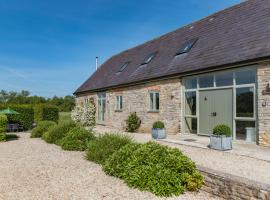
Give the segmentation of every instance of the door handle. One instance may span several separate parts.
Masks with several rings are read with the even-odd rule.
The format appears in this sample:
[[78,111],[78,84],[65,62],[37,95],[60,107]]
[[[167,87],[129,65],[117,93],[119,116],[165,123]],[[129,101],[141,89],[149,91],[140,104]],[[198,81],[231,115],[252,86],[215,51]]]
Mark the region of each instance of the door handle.
[[211,115],[212,116],[214,117],[218,115],[217,114],[216,112],[212,112]]

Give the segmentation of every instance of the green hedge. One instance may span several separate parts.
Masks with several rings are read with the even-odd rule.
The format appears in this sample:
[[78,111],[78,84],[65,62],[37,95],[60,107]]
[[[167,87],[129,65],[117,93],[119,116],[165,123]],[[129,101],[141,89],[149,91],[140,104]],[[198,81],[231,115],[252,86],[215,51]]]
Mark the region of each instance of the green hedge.
[[183,193],[187,190],[192,191],[197,191],[204,184],[204,178],[197,170],[194,162],[177,149],[164,146],[153,142],[149,142],[145,144],[136,144],[132,143],[126,145],[118,151],[117,151],[108,159],[107,159],[103,168],[107,174],[121,178],[131,187],[135,187],[143,191],[149,191],[158,196],[163,196],[167,197],[175,195],[179,195]]
[[37,138],[42,137],[43,134],[48,131],[48,130],[51,126],[55,126],[56,124],[55,122],[51,121],[41,121],[37,123],[37,127],[34,128],[31,133],[31,138]]
[[87,155],[87,159],[96,163],[100,164],[104,164],[106,159],[108,159],[114,152],[118,150],[125,145],[131,143],[132,141],[130,137],[126,136],[119,135],[113,134],[105,134],[100,136],[94,140],[89,142],[88,146]]
[[86,150],[88,142],[95,139],[93,132],[88,131],[84,128],[80,126],[76,126],[68,132],[66,136],[61,140],[61,145],[62,149],[72,151],[82,151]]
[[50,105],[44,104],[38,104],[40,105],[36,105],[34,108],[35,113],[34,116],[36,122],[45,121],[51,121],[58,122],[59,118],[59,110],[57,106]]
[[25,130],[33,129],[32,128],[32,126],[34,122],[34,110],[32,106],[30,105],[9,105],[3,106],[5,105],[0,105],[0,110],[7,109],[8,107],[20,113],[21,114],[15,115],[8,115],[8,120],[9,122],[18,123],[23,126]]
[[70,130],[76,126],[77,125],[73,122],[71,121],[69,122],[64,122],[57,124],[59,125],[52,126],[49,128],[47,132],[42,135],[42,139],[43,139],[48,143],[53,143],[59,145],[61,145],[61,141],[63,137],[64,138]]
[[0,133],[5,133],[6,131],[8,120],[6,116],[7,115],[0,114]]
[[0,133],[0,142],[5,142],[6,140],[6,134],[4,133]]

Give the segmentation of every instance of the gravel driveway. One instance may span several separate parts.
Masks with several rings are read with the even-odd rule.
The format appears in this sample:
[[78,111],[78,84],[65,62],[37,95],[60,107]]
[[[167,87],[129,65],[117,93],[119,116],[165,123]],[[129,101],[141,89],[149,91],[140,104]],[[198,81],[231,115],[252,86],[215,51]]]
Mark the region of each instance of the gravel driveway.
[[[58,146],[48,144],[40,139],[29,139],[29,133],[22,133],[19,140],[0,143],[0,200],[41,200],[45,199],[62,200],[86,200],[120,200],[125,199],[132,200],[134,199],[143,200],[159,199],[149,192],[142,192],[128,187],[119,179],[105,175],[100,166],[85,160],[83,153],[77,152],[69,152],[61,150]],[[206,200],[219,199],[211,197],[206,193],[202,192],[198,193],[187,193],[179,197],[167,198],[171,200],[182,199]]]

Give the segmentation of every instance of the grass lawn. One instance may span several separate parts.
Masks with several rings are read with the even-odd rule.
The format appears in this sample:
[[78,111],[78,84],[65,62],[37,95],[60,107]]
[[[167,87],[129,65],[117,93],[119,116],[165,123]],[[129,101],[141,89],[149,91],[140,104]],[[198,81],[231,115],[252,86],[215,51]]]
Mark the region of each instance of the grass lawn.
[[71,113],[69,112],[60,112],[59,115],[59,121],[70,121],[71,119]]

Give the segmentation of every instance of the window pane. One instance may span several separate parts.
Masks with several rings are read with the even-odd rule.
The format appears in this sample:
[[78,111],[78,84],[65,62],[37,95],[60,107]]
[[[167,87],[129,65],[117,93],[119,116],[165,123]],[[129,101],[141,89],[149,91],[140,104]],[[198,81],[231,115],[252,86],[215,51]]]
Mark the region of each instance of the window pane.
[[214,87],[213,86],[213,80],[214,82],[213,76],[203,76],[199,78],[199,84],[200,88]]
[[196,115],[196,93],[195,91],[193,92],[186,92],[185,95],[185,114],[188,115]]
[[236,139],[239,140],[245,140],[249,142],[255,142],[256,140],[256,135],[255,122],[253,121],[236,121]]
[[216,85],[217,87],[228,86],[233,85],[233,73],[226,73],[222,74],[217,74],[216,77]]
[[185,89],[196,89],[197,87],[197,78],[189,78],[185,80]]
[[120,98],[120,105],[119,103],[120,108],[118,109],[122,110],[123,106],[123,99],[121,95]]
[[159,110],[159,93],[155,93],[156,95],[156,105],[155,109],[158,110]]
[[188,133],[197,133],[197,119],[195,118],[187,118],[189,117],[185,118],[185,132]]
[[236,83],[237,85],[242,84],[246,84],[255,83],[255,75],[256,77],[255,71],[251,70],[247,71],[243,71],[239,72],[236,73]]
[[249,88],[237,88],[236,91],[236,116],[239,117],[254,117],[254,89],[251,87],[247,87]]
[[150,110],[154,110],[154,96],[153,98],[154,94],[152,93],[150,93]]

